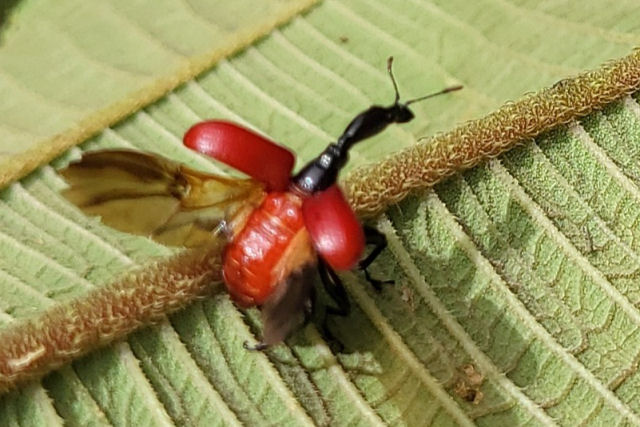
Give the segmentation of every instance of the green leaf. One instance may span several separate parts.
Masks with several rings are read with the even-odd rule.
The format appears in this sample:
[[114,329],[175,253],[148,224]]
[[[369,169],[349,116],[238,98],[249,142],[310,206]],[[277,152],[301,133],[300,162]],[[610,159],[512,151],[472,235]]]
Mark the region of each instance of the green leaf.
[[60,0],[53,6],[34,0],[11,1],[0,7],[0,19],[4,14],[10,17],[4,25],[0,50],[0,92],[5,100],[0,109],[0,183],[5,184],[49,161],[64,150],[82,141],[151,102],[210,67],[214,63],[258,38],[299,11],[310,6],[315,0],[275,0],[257,3],[249,0],[225,2],[159,0],[152,2]]
[[[330,328],[345,349],[334,353],[313,324],[304,328],[285,345],[263,354],[244,351],[241,343],[258,333],[255,310],[241,314],[223,294],[204,300],[105,349],[100,350],[0,398],[0,425],[167,425],[358,424],[455,425],[640,424],[640,405],[637,400],[640,317],[639,305],[640,108],[635,95],[542,136],[389,209],[377,224],[389,239],[389,248],[374,266],[374,274],[396,282],[376,293],[356,271],[343,276],[352,300],[352,313],[345,319],[331,319]],[[503,102],[628,53],[639,40],[637,11],[631,3],[452,2],[328,0],[268,36],[88,141],[81,149],[124,147],[153,151],[205,170],[220,171],[218,166],[182,148],[180,137],[191,124],[206,117],[225,117],[251,126],[296,150],[299,164],[317,154],[363,107],[391,100],[392,92],[384,67],[386,56],[394,54],[396,75],[404,97],[418,96],[451,84],[464,84],[466,90],[416,106],[416,121],[389,130],[356,148],[350,166],[363,164],[415,143],[416,139],[490,112]],[[151,101],[120,81],[107,81],[88,91],[88,76],[100,76],[101,61],[167,77],[174,74],[170,53],[154,55],[152,38],[143,58],[128,50],[118,55],[123,38],[152,33],[164,46],[184,37],[188,52],[209,52],[217,48],[198,38],[198,27],[173,24],[154,34],[152,23],[178,16],[147,5],[130,6],[126,1],[77,11],[70,0],[42,15],[36,1],[19,3],[3,36],[7,49],[20,33],[32,47],[49,41],[48,57],[0,55],[0,76],[26,79],[1,91],[20,108],[5,104],[1,120],[4,152],[60,132],[66,142],[75,141],[68,130],[85,119],[85,113],[69,114],[79,106],[100,112],[129,95],[139,106]],[[114,280],[120,273],[170,251],[144,239],[116,232],[82,215],[58,195],[64,184],[51,166],[44,166],[30,176],[5,188],[0,198],[0,321],[5,326]],[[65,73],[55,74],[46,61],[73,50],[69,38],[100,57],[97,63],[73,56]],[[84,13],[111,22],[114,37],[98,36]],[[42,102],[11,92],[28,87],[49,101]],[[55,87],[39,75],[47,71],[61,79]],[[219,19],[243,14],[228,12],[208,19],[223,28]],[[190,1],[174,7],[204,7],[211,2]],[[80,154],[73,148],[54,167]],[[257,8],[244,24],[253,29]],[[94,11],[117,10],[118,19]]]

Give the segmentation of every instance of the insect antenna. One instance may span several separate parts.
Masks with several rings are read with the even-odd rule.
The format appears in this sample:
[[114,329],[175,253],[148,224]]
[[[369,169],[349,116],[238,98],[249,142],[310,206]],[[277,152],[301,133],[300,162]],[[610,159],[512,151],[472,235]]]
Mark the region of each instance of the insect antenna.
[[390,77],[392,81],[395,93],[395,97],[394,104],[398,104],[400,97],[398,88],[393,72],[392,68],[393,60],[393,56],[390,56],[387,61],[387,69]]
[[413,103],[417,102],[430,98],[440,95],[459,90],[463,88],[463,86],[461,85],[458,85],[454,86],[448,87],[440,91],[433,93],[417,98],[410,100],[404,103],[408,106]]
[[[451,86],[437,92],[433,93],[410,100],[404,103],[405,107],[413,103],[417,102],[440,95],[459,90],[464,87],[461,85],[457,85],[455,86]],[[390,77],[393,84],[395,95],[394,105],[399,104],[400,97],[397,83],[394,76],[392,69],[393,60],[393,56],[390,56],[387,61],[387,69]]]

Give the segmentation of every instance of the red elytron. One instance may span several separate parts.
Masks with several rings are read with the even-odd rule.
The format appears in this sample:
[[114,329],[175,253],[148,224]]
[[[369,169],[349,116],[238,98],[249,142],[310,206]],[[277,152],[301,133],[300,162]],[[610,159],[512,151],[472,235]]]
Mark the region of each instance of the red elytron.
[[205,121],[192,126],[185,134],[183,138],[184,144],[191,149],[210,156],[240,171],[265,184],[268,190],[285,191],[289,185],[290,175],[296,158],[290,151],[251,131],[230,122],[222,121]]
[[286,149],[251,131],[230,122],[215,120],[198,123],[185,133],[184,142],[187,147],[213,158],[249,175],[252,179],[231,179],[198,171],[159,156],[127,150],[109,150],[86,153],[82,159],[61,172],[71,186],[64,195],[88,214],[100,215],[104,223],[120,230],[147,236],[167,245],[197,247],[223,234],[228,241],[223,254],[223,277],[230,294],[239,305],[246,307],[257,305],[261,307],[263,320],[263,339],[255,348],[261,348],[282,341],[310,311],[312,295],[312,273],[317,269],[328,293],[338,305],[330,313],[347,314],[349,307],[344,288],[334,270],[349,270],[357,264],[367,242],[377,246],[361,264],[369,281],[376,286],[382,283],[371,278],[365,269],[386,245],[383,236],[374,232],[365,233],[336,182],[338,174],[348,159],[348,151],[355,143],[379,133],[392,123],[405,123],[414,117],[407,105],[422,99],[460,89],[458,85],[428,96],[400,103],[396,84],[392,74],[390,57],[388,68],[396,94],[395,102],[387,107],[373,106],[357,115],[339,138],[292,177],[294,155]]

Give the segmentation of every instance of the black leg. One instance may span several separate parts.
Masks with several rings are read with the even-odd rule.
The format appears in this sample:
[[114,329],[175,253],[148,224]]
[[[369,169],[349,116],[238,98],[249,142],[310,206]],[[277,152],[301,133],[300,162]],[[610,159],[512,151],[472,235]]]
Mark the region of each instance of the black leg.
[[336,304],[336,306],[328,305],[325,308],[324,318],[322,322],[322,330],[323,334],[333,351],[340,352],[343,350],[343,346],[330,331],[328,324],[328,315],[347,316],[350,311],[350,305],[346,291],[342,282],[337,274],[320,258],[318,260],[318,271],[325,290]]
[[341,280],[334,270],[329,266],[320,258],[318,258],[318,270],[325,290],[337,305],[337,307],[331,306],[327,306],[326,310],[328,314],[333,314],[343,316],[347,316],[350,311],[350,305],[346,291]]
[[393,280],[386,280],[384,281],[372,278],[368,270],[368,268],[373,262],[387,246],[387,241],[385,235],[381,233],[375,228],[366,225],[363,227],[367,246],[368,245],[374,245],[374,248],[369,255],[359,262],[359,268],[362,269],[365,275],[365,279],[377,290],[381,290],[383,284],[393,284]]

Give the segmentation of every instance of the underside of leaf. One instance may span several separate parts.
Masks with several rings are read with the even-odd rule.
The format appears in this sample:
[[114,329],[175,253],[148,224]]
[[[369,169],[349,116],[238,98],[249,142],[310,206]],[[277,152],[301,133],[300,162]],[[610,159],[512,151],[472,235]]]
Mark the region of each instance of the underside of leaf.
[[[610,95],[604,108],[582,117],[556,115],[550,110],[532,110],[535,119],[547,118],[547,132],[532,139],[527,122],[510,129],[507,122],[472,122],[415,149],[420,155],[437,154],[440,138],[471,138],[474,149],[502,132],[527,138],[519,147],[389,207],[376,224],[390,242],[371,274],[396,282],[376,293],[358,272],[343,274],[353,310],[347,318],[331,317],[328,326],[340,346],[325,340],[315,324],[307,325],[287,342],[265,353],[247,352],[241,344],[261,334],[258,311],[239,312],[224,294],[207,298],[115,344],[94,352],[0,398],[0,424],[42,425],[265,425],[348,425],[515,425],[640,424],[638,399],[640,238],[638,224],[640,192],[640,108],[637,94],[624,96],[633,85]],[[181,136],[194,122],[213,117],[235,120],[293,148],[301,165],[336,137],[354,115],[374,103],[391,103],[393,94],[383,64],[393,54],[400,91],[407,99],[449,85],[464,84],[465,90],[416,107],[416,121],[392,128],[353,151],[350,167],[382,159],[421,138],[490,113],[506,101],[557,83],[556,87],[524,99],[550,100],[547,95],[566,92],[571,98],[591,92],[565,79],[613,58],[624,58],[639,41],[636,12],[622,3],[478,2],[327,0],[259,42],[88,141],[81,150],[121,147],[155,152],[210,173],[224,170],[181,147]],[[57,305],[93,294],[138,266],[170,256],[171,251],[146,239],[115,232],[66,203],[58,193],[66,186],[54,170],[81,154],[76,148],[57,161],[2,191],[0,206],[0,318],[5,332]],[[52,27],[61,47],[69,31],[47,16],[43,27]],[[55,120],[66,114],[67,99],[59,99],[48,111]],[[385,205],[403,195],[404,188],[376,195]],[[512,117],[512,104],[488,117]],[[366,179],[368,186],[384,181],[376,171]],[[18,365],[36,359],[37,351],[18,359]],[[446,176],[452,171],[443,166],[434,176]],[[12,117],[8,102],[3,118]],[[192,8],[208,2],[189,1]],[[421,175],[420,185],[433,182]]]

